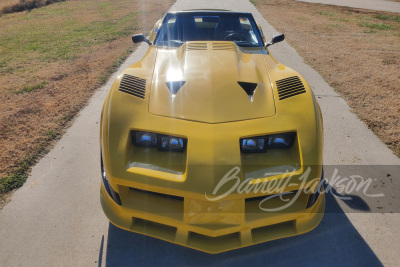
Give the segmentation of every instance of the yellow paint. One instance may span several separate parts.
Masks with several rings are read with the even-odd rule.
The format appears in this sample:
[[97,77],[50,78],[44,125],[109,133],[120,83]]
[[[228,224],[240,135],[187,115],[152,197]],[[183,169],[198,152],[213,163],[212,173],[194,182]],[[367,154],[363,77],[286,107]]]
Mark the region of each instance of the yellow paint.
[[[151,45],[142,60],[129,67],[118,77],[106,98],[101,116],[101,150],[108,181],[121,198],[122,207],[115,203],[106,192],[103,183],[101,187],[101,202],[105,213],[112,223],[124,229],[148,235],[210,253],[216,253],[279,238],[305,233],[317,226],[323,215],[325,202],[323,194],[309,210],[305,208],[309,196],[302,194],[292,207],[280,213],[260,212],[257,202],[249,202],[244,199],[262,196],[261,192],[239,193],[235,191],[222,200],[211,202],[204,195],[211,195],[222,178],[237,165],[241,169],[238,178],[241,182],[246,181],[246,174],[258,173],[265,168],[289,165],[299,167],[293,173],[292,184],[283,191],[302,190],[301,180],[297,180],[309,166],[313,166],[309,179],[320,177],[322,166],[322,148],[323,144],[322,115],[310,88],[302,76],[291,69],[279,63],[263,48],[239,48],[232,42],[194,42],[206,44],[204,50],[187,50],[190,41],[178,48],[169,50]],[[239,139],[245,137],[258,136],[297,131],[297,138],[292,148],[287,150],[272,150],[259,154],[244,154],[240,152]],[[176,153],[159,151],[155,148],[139,148],[132,145],[130,130],[141,130],[183,137],[188,140],[186,152]],[[275,81],[298,75],[306,87],[306,93],[279,101]],[[118,91],[120,81],[124,73],[146,79],[145,99],[140,98]],[[185,80],[185,84],[173,99],[165,83],[172,80]],[[258,83],[252,102],[236,81]],[[282,179],[283,175],[276,175],[250,180],[250,184]],[[277,199],[266,203],[271,207],[282,204]],[[181,197],[177,199],[150,193],[152,192]],[[226,49],[217,51],[212,47],[224,45]],[[131,191],[130,187],[146,191]],[[221,191],[230,188],[228,183]]]

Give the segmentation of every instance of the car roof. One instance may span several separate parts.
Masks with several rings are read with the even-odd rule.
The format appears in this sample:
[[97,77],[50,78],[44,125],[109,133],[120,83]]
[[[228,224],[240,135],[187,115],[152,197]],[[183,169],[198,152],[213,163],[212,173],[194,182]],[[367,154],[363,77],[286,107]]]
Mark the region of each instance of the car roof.
[[214,12],[223,13],[229,13],[246,14],[244,13],[250,14],[250,12],[237,12],[229,10],[223,9],[187,9],[189,10],[174,11],[170,11],[167,13],[187,13],[194,12],[192,13],[199,12],[208,12],[212,13]]

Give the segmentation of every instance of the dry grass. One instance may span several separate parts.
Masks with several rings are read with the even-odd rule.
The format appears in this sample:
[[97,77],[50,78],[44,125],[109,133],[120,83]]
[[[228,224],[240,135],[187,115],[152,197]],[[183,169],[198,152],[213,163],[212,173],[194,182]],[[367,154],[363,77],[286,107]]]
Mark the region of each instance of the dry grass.
[[0,0],[0,10],[4,7],[13,5],[18,3],[21,0]]
[[297,2],[290,0],[271,0],[267,1],[255,0],[259,10],[268,21],[279,31],[285,33],[287,40],[311,66],[319,72],[329,84],[343,96],[353,110],[367,125],[373,131],[398,155],[400,155],[400,33],[400,14],[325,5]]
[[[5,6],[3,2],[3,4],[2,8],[0,10],[0,15],[2,14],[6,14],[25,11],[29,11],[33,9],[38,8],[55,3],[60,2],[67,1],[65,0],[19,0],[19,2],[14,1]],[[5,1],[8,2],[10,1]]]
[[85,104],[93,93],[107,78],[133,49],[130,34],[149,31],[157,19],[164,14],[172,3],[172,0],[148,0],[144,2],[140,0],[120,0],[116,1],[96,0],[82,0],[58,3],[27,12],[8,14],[0,17],[0,158],[0,192],[7,192],[23,183],[30,168],[47,150],[51,141],[59,137],[68,123]]

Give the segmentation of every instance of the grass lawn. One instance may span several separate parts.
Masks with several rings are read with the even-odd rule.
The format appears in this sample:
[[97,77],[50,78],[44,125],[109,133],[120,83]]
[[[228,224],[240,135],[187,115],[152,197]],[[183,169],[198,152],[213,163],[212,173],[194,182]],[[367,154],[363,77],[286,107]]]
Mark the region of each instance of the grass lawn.
[[298,2],[291,0],[252,0],[265,19],[279,31],[286,35],[286,40],[295,48],[308,64],[318,71],[331,86],[342,95],[352,109],[366,124],[374,133],[378,135],[395,154],[400,155],[400,14],[318,4]]
[[0,17],[0,186],[0,193],[4,193],[22,185],[26,178],[30,168],[49,148],[49,143],[60,136],[69,122],[84,105],[93,93],[134,49],[130,36],[135,33],[148,32],[154,24],[168,9],[174,0],[116,0],[112,1],[102,0],[71,0],[24,12],[6,14]]

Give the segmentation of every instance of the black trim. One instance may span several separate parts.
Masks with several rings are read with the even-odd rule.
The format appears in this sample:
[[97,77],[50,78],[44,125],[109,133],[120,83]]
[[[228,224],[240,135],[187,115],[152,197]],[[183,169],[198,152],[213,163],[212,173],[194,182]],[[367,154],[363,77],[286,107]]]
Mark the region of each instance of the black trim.
[[317,189],[314,193],[310,194],[308,200],[306,207],[306,208],[310,208],[311,207],[315,204],[319,197],[321,193],[322,188],[325,186],[324,174],[324,170],[322,169],[321,175],[320,182]]
[[105,174],[102,157],[102,152],[100,156],[101,162],[101,172],[102,180],[106,190],[109,195],[118,205],[122,205],[122,203],[118,193],[113,190],[113,189],[108,182],[107,178]]
[[179,196],[172,195],[166,194],[150,191],[140,189],[129,187],[130,190],[153,195],[165,198],[167,198],[180,201],[184,201],[184,198]]

